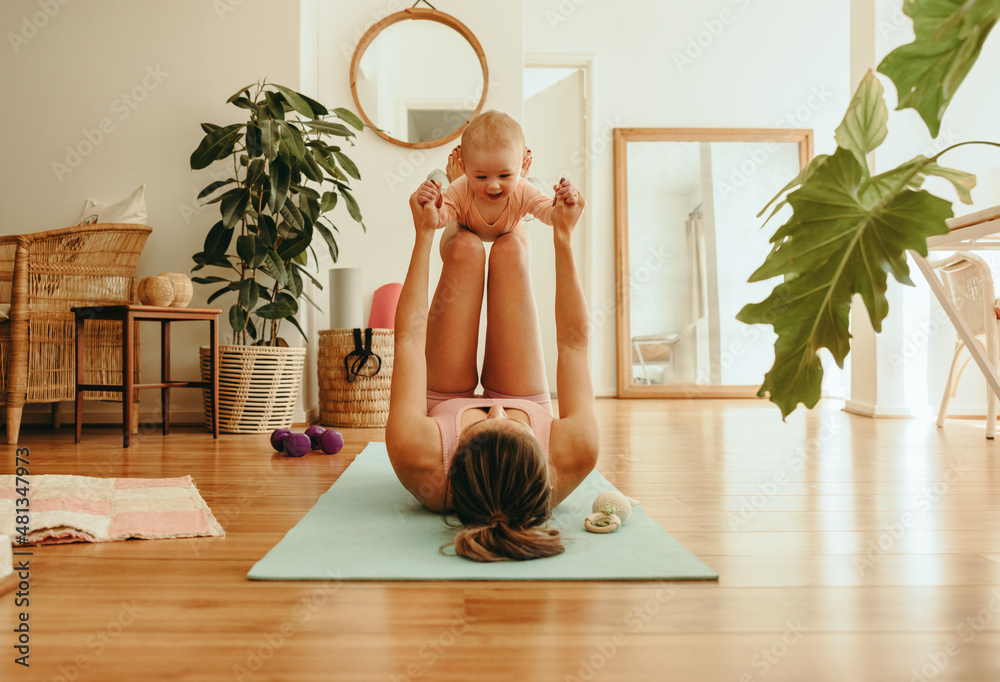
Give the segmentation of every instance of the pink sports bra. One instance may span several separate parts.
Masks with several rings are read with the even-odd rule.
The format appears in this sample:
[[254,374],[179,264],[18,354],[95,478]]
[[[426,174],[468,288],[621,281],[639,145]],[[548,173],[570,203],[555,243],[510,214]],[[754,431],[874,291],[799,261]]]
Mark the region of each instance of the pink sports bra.
[[462,416],[467,410],[477,408],[489,408],[498,404],[505,409],[517,409],[525,412],[528,416],[530,426],[544,453],[548,456],[551,427],[554,418],[551,412],[532,400],[517,398],[497,398],[473,397],[446,400],[433,407],[427,414],[437,422],[441,434],[444,471],[448,471],[457,446],[461,425]]

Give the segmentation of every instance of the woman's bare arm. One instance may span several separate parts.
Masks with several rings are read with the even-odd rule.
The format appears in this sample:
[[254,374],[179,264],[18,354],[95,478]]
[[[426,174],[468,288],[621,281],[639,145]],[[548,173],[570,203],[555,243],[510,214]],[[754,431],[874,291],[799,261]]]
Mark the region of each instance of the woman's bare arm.
[[415,242],[408,270],[397,305],[394,332],[395,342],[389,416],[386,427],[386,442],[391,462],[398,478],[409,491],[428,508],[441,512],[445,503],[445,478],[443,470],[440,434],[434,421],[426,415],[426,398],[427,380],[425,350],[427,328],[429,260],[437,219],[437,210],[432,203],[421,203],[415,192],[410,201],[416,232]]
[[571,238],[584,206],[584,199],[580,195],[574,206],[560,200],[553,214],[556,280],[555,313],[557,348],[557,384],[559,419],[553,424],[551,452],[558,474],[556,497],[560,501],[574,489],[595,466],[599,447],[599,434],[594,393],[589,364],[589,321],[588,310],[573,255]]

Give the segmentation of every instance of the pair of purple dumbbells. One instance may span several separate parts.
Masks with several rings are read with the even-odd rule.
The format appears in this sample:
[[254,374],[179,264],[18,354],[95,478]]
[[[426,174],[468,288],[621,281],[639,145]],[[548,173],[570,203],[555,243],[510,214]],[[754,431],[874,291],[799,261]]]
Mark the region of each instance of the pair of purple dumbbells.
[[343,447],[344,441],[341,433],[335,430],[328,430],[316,424],[307,428],[304,433],[294,433],[288,429],[275,429],[270,438],[270,443],[275,450],[294,457],[302,457],[311,450],[320,450],[326,454],[337,454]]

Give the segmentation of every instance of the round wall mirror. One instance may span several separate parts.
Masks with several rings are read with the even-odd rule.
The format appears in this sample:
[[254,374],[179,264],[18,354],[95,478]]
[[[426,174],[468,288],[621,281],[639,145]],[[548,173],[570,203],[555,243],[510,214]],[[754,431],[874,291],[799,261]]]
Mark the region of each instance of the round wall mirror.
[[381,137],[397,145],[413,148],[425,148],[439,146],[459,136],[469,120],[482,110],[488,89],[488,69],[481,45],[469,29],[454,17],[434,9],[411,8],[386,17],[369,29],[359,42],[352,60],[350,78],[352,94],[362,119]]

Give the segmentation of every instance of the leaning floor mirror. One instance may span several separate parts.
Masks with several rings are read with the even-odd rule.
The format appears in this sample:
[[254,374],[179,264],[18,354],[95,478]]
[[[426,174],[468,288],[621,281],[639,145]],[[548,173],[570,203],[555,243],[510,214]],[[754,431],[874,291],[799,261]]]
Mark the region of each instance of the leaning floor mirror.
[[790,213],[787,206],[762,229],[761,209],[807,164],[812,155],[812,131],[787,129],[702,129],[624,128],[614,132],[615,211],[616,215],[617,384],[619,397],[755,397],[764,375],[773,362],[774,335],[769,326],[748,326],[734,319],[744,304],[766,298],[774,282],[746,282],[770,251],[769,237]]

